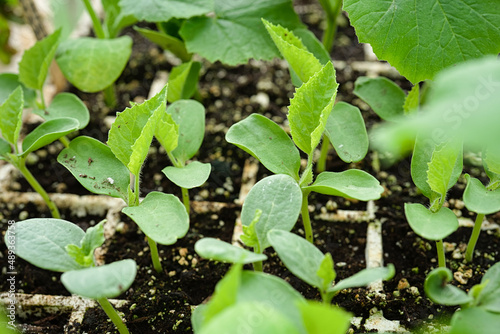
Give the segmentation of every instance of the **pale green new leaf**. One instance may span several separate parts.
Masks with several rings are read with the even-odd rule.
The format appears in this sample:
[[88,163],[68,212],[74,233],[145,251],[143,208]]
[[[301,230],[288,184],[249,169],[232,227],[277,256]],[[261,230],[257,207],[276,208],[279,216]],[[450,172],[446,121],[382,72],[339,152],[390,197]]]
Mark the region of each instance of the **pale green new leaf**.
[[281,54],[287,61],[292,69],[302,82],[307,82],[313,75],[321,70],[322,66],[317,58],[303,45],[302,41],[298,38],[289,30],[281,26],[273,24],[264,19],[262,21],[275,44],[278,48]]
[[169,166],[165,167],[162,171],[166,176],[167,178],[178,186],[187,189],[191,189],[200,186],[206,182],[209,177],[211,170],[211,163],[202,163],[198,161],[194,161],[183,167],[179,167]]
[[441,207],[439,211],[435,212],[430,211],[424,206],[418,203],[405,203],[405,214],[409,224],[413,231],[418,235],[429,240],[442,240],[454,232],[458,229],[458,220],[454,213],[449,208]]
[[67,117],[76,119],[80,124],[78,129],[83,129],[88,125],[90,118],[89,112],[85,104],[75,95],[71,93],[58,93],[54,98],[49,106],[46,110],[36,109],[32,111],[42,117],[46,121],[59,118],[63,118]]
[[360,41],[371,44],[375,53],[379,59],[388,61],[403,75],[414,83],[433,78],[441,69],[466,60],[480,57],[487,54],[498,54],[500,50],[500,19],[497,0],[490,0],[478,1],[474,0],[444,1],[433,0],[424,1],[395,0],[391,1],[351,0],[345,0],[344,9],[348,12],[350,21],[356,29],[356,33]]
[[252,248],[261,252],[262,250],[260,246],[260,242],[255,228],[256,225],[259,221],[262,214],[262,210],[256,209],[254,216],[251,222],[247,225],[242,225],[242,232],[243,232],[240,236],[241,241],[247,246]]
[[56,56],[56,60],[61,70],[67,79],[76,87],[80,90],[91,93],[100,91],[109,86],[119,77],[128,62],[132,48],[132,40],[128,35],[113,39],[80,38],[63,42],[60,46]]
[[162,117],[159,121],[155,131],[155,136],[156,138],[167,152],[171,152],[178,146],[179,128],[178,124],[176,124],[171,115],[166,112],[164,112]]
[[491,142],[483,151],[483,155],[482,157],[483,161],[483,165],[486,173],[490,179],[492,183],[500,183],[500,147],[495,142]]
[[85,235],[79,244],[70,244],[66,246],[66,250],[71,257],[78,263],[83,266],[86,267],[92,266],[94,263],[94,253],[95,249],[99,247],[103,244],[105,240],[104,235],[104,222],[102,222],[97,225],[90,227],[86,230]]
[[403,107],[405,114],[408,114],[415,111],[419,106],[420,100],[420,89],[418,84],[417,84],[412,87],[412,88],[408,93],[408,94],[405,99],[405,101]]
[[167,96],[170,103],[183,99],[188,99],[196,92],[199,77],[199,73],[201,68],[201,63],[197,62],[189,61],[173,68],[170,73],[169,80],[168,92]]
[[462,142],[451,141],[439,145],[432,154],[431,160],[428,164],[427,175],[427,182],[430,186],[431,190],[441,195],[442,199],[446,196],[447,190],[453,186],[457,181],[462,171],[463,163],[462,150]]
[[491,214],[500,211],[500,188],[495,190],[489,190],[477,179],[472,177],[471,178],[469,174],[465,174],[467,185],[463,195],[463,200],[468,210],[475,212],[479,214]]
[[335,100],[338,85],[335,79],[335,71],[331,62],[329,62],[306,83],[299,87],[290,102],[288,118],[290,124],[290,128],[293,140],[300,149],[307,154],[311,155],[318,144],[324,131],[327,119],[332,110]]
[[137,223],[146,236],[158,243],[164,245],[169,245],[173,244],[187,233],[189,226],[189,217],[184,206],[177,197],[171,194],[167,194],[158,192],[150,192],[138,206],[128,207],[123,208],[122,211],[124,213]]
[[172,18],[189,18],[195,16],[200,16],[208,13],[214,10],[214,0],[164,0],[160,1],[154,0],[143,0],[138,2],[134,0],[120,0],[119,4],[124,14],[135,16],[137,19],[152,22],[157,22],[168,21]]
[[133,174],[138,176],[141,167],[147,155],[158,121],[165,111],[167,86],[165,86],[157,95],[141,104],[136,104],[120,113],[117,113],[117,117],[110,130],[107,144],[115,155],[129,170]]
[[96,267],[92,267],[79,270],[74,270],[66,272],[61,276],[61,281],[67,290],[74,294],[87,298],[94,299],[109,298],[113,298],[117,297],[128,289],[132,284],[135,278],[137,270],[135,261],[131,259],[127,259]]
[[235,246],[221,240],[213,238],[202,238],[195,243],[195,250],[201,257],[212,260],[223,262],[247,264],[259,261],[263,261],[267,259],[267,256],[263,254],[258,254],[240,247]]
[[28,87],[37,90],[41,90],[47,76],[48,71],[57,49],[61,32],[60,28],[44,39],[39,41],[31,48],[25,51],[19,65],[19,80]]
[[2,105],[0,105],[0,131],[5,140],[6,140],[11,144],[17,147],[17,144],[22,125],[22,118],[24,101],[23,98],[23,90],[19,85],[8,97]]
[[323,258],[316,273],[317,276],[321,279],[322,279],[323,283],[319,288],[322,290],[327,290],[327,289],[332,283],[335,279],[336,277],[336,273],[334,269],[334,263],[332,257],[330,253],[326,253]]

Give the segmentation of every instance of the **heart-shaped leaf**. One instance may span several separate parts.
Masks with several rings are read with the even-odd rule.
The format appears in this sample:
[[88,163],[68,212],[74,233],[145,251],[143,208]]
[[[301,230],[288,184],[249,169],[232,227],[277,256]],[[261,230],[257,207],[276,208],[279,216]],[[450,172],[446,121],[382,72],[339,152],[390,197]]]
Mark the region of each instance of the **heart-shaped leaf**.
[[46,110],[35,109],[32,111],[42,117],[46,121],[59,118],[73,118],[77,120],[80,124],[79,129],[85,128],[89,122],[90,117],[89,112],[87,108],[83,102],[75,95],[71,93],[61,93],[56,95],[50,105]]
[[164,0],[160,1],[152,0],[144,0],[139,2],[132,0],[120,0],[119,4],[124,14],[135,16],[137,19],[152,22],[157,22],[168,21],[172,18],[186,18],[203,15],[213,11],[214,4],[214,0]]
[[413,231],[418,235],[429,240],[442,240],[454,232],[458,229],[458,220],[454,213],[449,209],[443,206],[438,212],[432,212],[422,205],[417,203],[405,203],[405,215]]
[[0,131],[5,140],[6,140],[11,144],[17,147],[17,144],[19,137],[22,125],[22,118],[24,102],[23,97],[23,90],[19,85],[7,98],[0,107],[0,119],[2,120],[0,123]]
[[170,73],[168,91],[168,102],[174,102],[183,99],[187,99],[191,98],[196,91],[199,77],[199,73],[201,68],[201,63],[197,62],[189,61],[173,68]]
[[196,161],[194,161],[189,164],[181,168],[176,167],[172,166],[165,167],[162,171],[166,176],[167,178],[178,186],[186,189],[190,189],[201,186],[204,182],[205,183],[209,176],[211,171],[211,167],[210,163],[203,163]]
[[179,126],[178,145],[172,152],[173,156],[183,163],[192,158],[198,151],[204,138],[205,124],[205,109],[201,103],[193,100],[180,100],[171,104],[167,109],[167,113],[169,113],[174,121]]
[[57,49],[61,32],[60,28],[53,33],[42,40],[36,42],[34,46],[24,52],[23,56],[19,64],[19,80],[28,87],[37,90],[41,90],[46,79],[49,67],[51,64]]
[[297,89],[295,95],[290,101],[288,118],[292,137],[295,144],[306,154],[311,155],[318,144],[325,128],[327,120],[332,110],[335,100],[338,85],[335,76],[335,70],[331,62],[329,62],[303,85]]
[[180,59],[184,62],[188,62],[191,58],[192,55],[187,51],[185,45],[183,41],[175,37],[162,32],[157,31],[138,27],[134,27],[134,31],[135,30],[148,39],[159,46],[163,49],[171,52]]
[[467,185],[463,197],[464,202],[468,210],[481,214],[491,214],[495,212],[500,211],[500,188],[492,191],[487,189],[478,179],[471,177],[467,174],[465,174],[467,181]]
[[435,74],[445,67],[470,59],[480,57],[487,54],[493,54],[497,55],[500,51],[500,46],[495,41],[500,39],[500,18],[497,14],[497,7],[498,3],[494,0],[489,0],[478,2],[474,0],[462,0],[458,6],[455,2],[444,3],[437,0],[418,2],[399,0],[394,1],[346,0],[343,8],[348,12],[350,21],[356,29],[356,33],[360,41],[371,44],[375,53],[379,59],[388,61],[403,75],[414,83],[429,79],[433,79]]
[[65,76],[75,87],[82,91],[91,93],[100,91],[109,86],[119,77],[128,62],[132,48],[132,39],[128,36],[124,36],[114,39],[80,38],[63,42],[60,46],[57,53],[56,58],[58,64]]
[[22,144],[23,151],[21,155],[25,155],[51,143],[56,140],[78,129],[80,125],[79,121],[73,118],[58,118],[42,123],[25,137]]
[[379,199],[384,190],[379,181],[369,174],[361,170],[353,169],[342,172],[323,172],[319,174],[314,183],[309,186],[303,188],[303,190],[314,191],[323,194],[361,200],[365,201]]
[[258,254],[240,247],[234,246],[226,242],[213,238],[202,238],[195,243],[195,251],[201,256],[208,259],[224,262],[245,264],[259,261],[263,261],[267,259],[267,256],[263,254]]
[[369,105],[378,116],[387,121],[397,121],[404,113],[405,93],[396,83],[384,77],[378,77],[374,78],[366,77],[357,77],[355,84],[355,88],[353,93],[359,97]]
[[300,156],[299,152],[286,132],[275,123],[263,116],[258,114],[253,114],[245,119],[231,126],[225,137],[227,141],[239,147],[256,158],[268,169],[276,174],[285,174],[290,176],[297,180],[299,179],[298,174],[300,167]]
[[108,298],[113,298],[118,296],[127,290],[132,284],[135,278],[137,270],[135,261],[131,259],[126,259],[97,267],[92,267],[84,269],[65,272],[61,277],[61,281],[67,290],[74,294],[87,298],[95,299]]
[[187,233],[189,226],[189,218],[185,208],[178,198],[171,194],[167,194],[158,192],[150,192],[138,206],[128,207],[123,208],[122,211],[124,213],[137,223],[146,236],[158,243],[164,245],[169,245],[173,244]]
[[128,170],[124,164],[116,158],[109,147],[97,140],[86,136],[80,136],[71,141],[69,147],[62,150],[58,156],[57,160],[71,172],[74,176],[85,188],[94,193],[108,195],[114,197],[122,198],[126,202],[128,202],[128,190],[130,182],[130,175]]
[[288,175],[279,174],[267,177],[256,183],[249,192],[242,207],[241,218],[242,224],[246,226],[250,225],[254,218],[257,209],[262,211],[259,221],[255,225],[255,229],[259,242],[261,251],[270,246],[267,236],[268,231],[272,229],[277,229],[290,231],[297,221],[301,206],[302,200],[302,193],[296,181]]
[[433,270],[429,273],[425,280],[424,289],[428,297],[435,303],[443,305],[462,305],[472,302],[473,298],[460,289],[447,283],[454,278],[451,272],[448,268],[439,267]]
[[86,233],[75,224],[61,219],[45,218],[35,218],[17,222],[9,228],[5,236],[5,243],[10,246],[14,241],[16,249],[16,255],[20,257],[34,265],[43,269],[61,272],[84,268],[84,267],[76,262],[66,251],[66,246],[70,244],[79,245],[84,237]]
[[340,158],[347,163],[360,161],[365,157],[368,151],[369,143],[368,137],[364,121],[362,116],[360,110],[356,107],[344,102],[337,102],[327,120],[325,132]]

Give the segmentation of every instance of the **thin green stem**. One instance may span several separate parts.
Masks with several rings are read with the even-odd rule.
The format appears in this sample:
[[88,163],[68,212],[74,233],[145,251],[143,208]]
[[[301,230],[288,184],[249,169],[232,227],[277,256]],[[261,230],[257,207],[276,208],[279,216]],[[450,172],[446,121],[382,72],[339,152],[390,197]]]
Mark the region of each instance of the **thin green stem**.
[[[263,262],[261,261],[257,261],[252,263],[255,272],[256,271],[263,272]],[[256,245],[254,248],[254,253],[261,254],[262,254],[262,249],[261,251],[260,245]]]
[[70,141],[67,137],[68,136],[64,136],[60,138],[59,137],[59,141],[67,148],[69,147]]
[[337,28],[337,19],[340,14],[342,7],[343,0],[338,0],[334,6],[331,12],[328,9],[324,8],[326,13],[326,20],[327,26],[322,38],[322,43],[327,51],[330,52],[333,46],[336,32]]
[[117,104],[117,100],[116,96],[115,87],[114,83],[113,83],[107,87],[103,90],[105,105],[111,108],[112,108],[116,106]]
[[467,262],[472,262],[474,250],[481,231],[482,222],[483,222],[485,215],[483,214],[478,214],[476,218],[472,233],[470,238],[468,244],[465,255],[465,258]]
[[304,228],[306,240],[311,241],[309,242],[313,243],[313,237],[312,228],[308,207],[308,198],[309,192],[307,191],[302,191],[303,196],[302,201],[301,210],[301,214]]
[[41,105],[41,109],[45,110],[46,108],[46,103],[43,91],[43,89],[40,89]]
[[89,0],[82,0],[91,19],[93,24],[94,31],[97,37],[101,39],[107,38],[106,37],[103,28],[98,17],[91,4]]
[[139,205],[140,189],[139,191],[140,183],[140,179],[139,175],[134,175],[134,187],[135,201],[134,206],[138,206]]
[[153,264],[154,269],[159,273],[163,272],[162,271],[162,266],[160,260],[157,246],[156,242],[148,237],[149,238],[147,238],[151,253],[151,256]]
[[331,304],[331,302],[335,294],[333,293],[329,293],[326,291],[321,291],[320,289],[320,295],[321,293],[322,300],[324,304]]
[[16,161],[11,161],[20,171],[24,177],[33,189],[42,197],[49,209],[53,218],[61,218],[60,214],[57,207],[53,201],[52,201],[47,193],[27,168],[25,161],[25,157],[21,157]]
[[190,213],[190,205],[189,190],[186,188],[181,187],[183,203],[186,209],[188,216]]
[[316,168],[317,173],[320,173],[326,170],[326,162],[329,149],[330,145],[330,140],[324,133],[320,152],[320,156],[317,163]]
[[114,324],[118,330],[120,334],[129,334],[129,332],[126,326],[121,318],[111,304],[106,298],[99,298],[97,300],[100,305],[107,315],[111,320]]
[[441,267],[445,268],[446,266],[445,254],[444,249],[443,241],[442,240],[438,240],[437,242],[436,240],[436,245],[438,257],[438,263],[439,267]]

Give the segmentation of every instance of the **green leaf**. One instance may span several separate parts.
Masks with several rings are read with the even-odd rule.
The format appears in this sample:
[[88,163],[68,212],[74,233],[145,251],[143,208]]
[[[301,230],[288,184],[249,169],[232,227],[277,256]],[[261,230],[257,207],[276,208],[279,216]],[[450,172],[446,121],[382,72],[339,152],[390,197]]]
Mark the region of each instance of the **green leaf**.
[[395,273],[395,268],[391,263],[386,267],[370,268],[364,269],[357,273],[345,279],[341,280],[334,286],[328,289],[329,292],[337,292],[345,289],[357,287],[363,287],[380,280],[388,280],[394,277]]
[[75,118],[58,118],[42,123],[25,137],[22,144],[23,151],[21,155],[25,155],[51,143],[56,140],[74,131],[78,130],[80,124]]
[[49,218],[35,218],[17,222],[13,225],[9,229],[5,236],[5,240],[6,244],[11,244],[9,237],[15,238],[16,255],[36,266],[43,269],[61,272],[83,268],[66,251],[66,246],[70,244],[80,244],[86,233],[75,224],[65,220]]
[[130,175],[128,170],[125,165],[116,158],[109,147],[97,140],[86,136],[80,136],[71,141],[69,147],[62,150],[57,157],[58,162],[68,169],[73,175],[85,188],[94,193],[108,195],[114,197],[121,198],[128,203],[128,190],[130,182]]
[[463,200],[468,210],[475,212],[479,214],[491,214],[500,211],[500,188],[492,191],[487,189],[478,179],[472,177],[468,174],[464,174],[467,181],[467,185],[463,195]]
[[355,83],[355,88],[353,93],[359,97],[369,105],[378,116],[387,121],[397,121],[404,113],[404,107],[406,95],[403,90],[394,82],[384,77],[371,78],[362,76],[357,79]]
[[472,298],[460,289],[448,283],[453,277],[451,271],[447,268],[436,268],[429,273],[425,280],[424,289],[428,297],[435,303],[443,305],[462,305],[472,302]]
[[195,250],[201,257],[213,260],[224,262],[245,264],[259,261],[263,261],[267,259],[267,256],[263,254],[259,254],[252,252],[240,247],[234,246],[226,242],[213,238],[202,238],[195,243]]
[[348,12],[350,21],[355,28],[360,42],[371,44],[375,53],[379,59],[388,61],[404,76],[414,83],[428,79],[433,79],[436,73],[444,68],[465,60],[480,57],[487,54],[499,54],[500,46],[495,41],[500,39],[500,17],[497,13],[495,0],[487,0],[479,2],[474,0],[461,0],[460,3],[434,1],[417,2],[398,0],[390,2],[382,1],[375,2],[367,0],[345,0],[344,9]]
[[23,90],[19,85],[8,97],[2,105],[0,105],[0,119],[2,120],[0,123],[0,130],[3,137],[11,144],[17,147],[17,144],[19,137],[22,125],[23,105],[24,105],[23,94]]
[[76,262],[85,267],[91,267],[94,263],[94,253],[95,249],[99,247],[103,244],[105,240],[104,235],[104,226],[103,228],[104,221],[97,225],[88,228],[83,238],[79,244],[70,244],[66,246],[66,251]]
[[180,238],[186,235],[189,227],[189,218],[185,208],[178,198],[171,194],[167,194],[158,192],[150,192],[138,206],[122,208],[122,212],[124,213],[137,223],[146,236],[158,243],[164,245],[169,245],[174,244]]
[[128,36],[123,36],[115,39],[79,38],[77,39],[64,41],[59,48],[56,57],[57,62],[61,70],[70,83],[82,91],[91,93],[100,91],[114,83],[120,75],[125,67],[131,54],[132,46],[132,39]]
[[191,189],[200,186],[206,182],[209,177],[211,171],[211,167],[210,163],[203,163],[196,161],[194,161],[189,164],[181,168],[171,166],[165,167],[162,171],[166,176],[167,178],[178,186],[187,189]]
[[262,214],[262,210],[256,209],[254,217],[249,225],[243,225],[242,228],[243,233],[240,237],[241,241],[248,247],[251,247],[260,252],[262,251],[257,233],[255,227],[259,221]]
[[117,113],[117,117],[110,130],[107,143],[116,157],[126,166],[133,175],[138,176],[140,169],[146,157],[151,144],[155,129],[161,116],[165,109],[167,85],[157,95],[141,104],[136,104],[120,113]]
[[2,73],[0,76],[0,104],[3,104],[8,97],[18,86],[22,87],[24,98],[24,107],[32,107],[35,103],[36,97],[36,93],[33,89],[28,88],[20,82],[17,74],[9,73]]
[[430,162],[428,162],[427,177],[427,182],[430,186],[431,190],[441,195],[443,199],[446,195],[447,191],[456,183],[463,169],[462,142],[450,141],[439,145],[436,148],[433,152]]
[[480,307],[490,312],[500,313],[500,263],[498,262],[488,269],[481,280],[481,284],[485,285],[481,291],[477,299]]
[[319,287],[323,290],[326,290],[332,283],[335,279],[336,277],[336,273],[334,269],[334,263],[333,261],[330,253],[326,253],[323,258],[316,273],[317,276],[321,279],[322,279],[323,284]]
[[134,30],[135,30],[148,39],[159,46],[164,50],[170,51],[182,61],[187,62],[191,59],[191,55],[186,49],[185,43],[181,40],[175,37],[162,32],[134,26]]
[[80,124],[78,129],[83,129],[88,125],[90,117],[89,112],[85,104],[75,95],[71,93],[61,93],[56,95],[50,105],[46,110],[35,109],[32,111],[42,117],[46,121],[59,118],[73,118],[77,120]]
[[308,301],[298,306],[301,312],[304,323],[308,334],[343,334],[347,333],[350,326],[350,320],[352,315],[341,308],[332,305],[328,305],[314,301]]
[[138,20],[132,15],[125,15],[122,11],[119,5],[119,0],[103,0],[102,3],[105,14],[104,25],[106,32],[106,38],[116,38],[122,29],[135,23]]
[[418,84],[415,84],[409,92],[405,99],[404,106],[403,104],[404,114],[408,114],[414,111],[419,107],[420,99],[420,89]]
[[272,24],[272,23],[263,19],[262,21],[267,30],[281,54],[287,61],[291,68],[302,82],[307,82],[313,75],[321,70],[322,66],[317,58],[305,47],[300,39],[294,35],[294,33],[281,26]]
[[289,29],[294,29],[303,26],[294,10],[290,0],[253,0],[250,7],[246,0],[228,1],[215,0],[214,17],[200,16],[188,19],[181,28],[180,34],[185,41],[188,52],[197,53],[212,62],[218,60],[229,65],[246,64],[250,58],[268,60],[279,55],[277,50],[262,24],[261,19],[263,18],[275,24],[279,24]]
[[319,174],[314,183],[309,186],[303,188],[303,190],[310,191],[314,191],[323,194],[348,198],[356,199],[364,201],[379,199],[384,190],[379,181],[369,174],[361,170],[353,169],[342,172],[323,172]]
[[173,156],[183,163],[192,158],[198,151],[203,141],[205,128],[205,109],[201,103],[193,100],[181,100],[173,103],[167,108],[167,113],[169,113],[174,121],[180,127],[178,128],[179,134],[178,145],[172,152]]
[[41,90],[46,79],[49,67],[51,64],[57,49],[61,32],[59,28],[53,33],[42,40],[36,42],[34,46],[24,52],[23,56],[19,64],[19,80],[28,87],[37,90]]
[[12,148],[10,144],[4,139],[0,137],[0,160],[4,160],[7,155],[12,152]]
[[[328,282],[324,281],[324,275],[320,276],[318,274],[320,268],[324,274],[323,263],[325,256],[320,250],[307,240],[299,236],[287,231],[274,229],[269,231],[267,236],[270,243],[286,267],[296,276],[310,285],[322,290],[333,282],[334,277]],[[333,265],[333,261],[330,263]]]
[[454,313],[451,323],[451,329],[449,334],[474,334],[478,333],[485,334],[497,334],[500,326],[500,315],[498,314],[488,312],[480,308],[467,308]]
[[172,18],[186,18],[203,15],[213,11],[214,5],[214,0],[165,0],[161,1],[151,0],[144,0],[139,2],[132,0],[120,0],[119,4],[124,14],[134,16],[138,19],[150,22],[155,22],[168,21]]
[[293,30],[293,34],[299,38],[302,42],[306,49],[314,55],[318,59],[322,66],[327,64],[331,59],[329,52],[325,48],[321,41],[318,40],[312,31],[311,31],[305,27],[300,27]]
[[173,68],[170,73],[168,91],[168,102],[174,102],[183,99],[187,99],[191,98],[196,91],[199,77],[199,73],[201,68],[201,63],[197,62],[189,61]]
[[490,179],[492,183],[497,183],[497,185],[493,188],[497,189],[500,183],[500,148],[492,141],[483,151],[483,165],[486,173]]
[[330,140],[340,158],[347,163],[361,161],[367,154],[369,146],[369,141],[364,121],[362,116],[360,110],[356,107],[344,102],[337,102],[327,120],[325,129],[325,133]]
[[300,167],[300,154],[290,138],[283,129],[274,122],[259,114],[252,114],[245,119],[231,126],[225,137],[227,141],[239,147],[256,158],[268,169],[276,174],[285,174],[290,176],[297,180],[299,179],[298,174]]
[[270,246],[267,236],[268,231],[272,229],[291,230],[297,221],[302,201],[302,193],[296,181],[289,176],[280,174],[267,177],[256,183],[249,192],[242,207],[241,218],[243,226],[249,226],[254,219],[256,210],[263,210],[258,222],[255,226],[255,231],[259,241],[261,251]]
[[135,278],[137,269],[135,261],[131,259],[126,259],[97,267],[92,267],[84,269],[65,272],[61,277],[61,281],[67,290],[73,294],[92,299],[111,298],[117,297],[127,290],[132,284]]
[[295,94],[290,102],[288,118],[291,132],[294,143],[306,154],[311,155],[318,144],[325,128],[328,117],[332,110],[338,86],[335,79],[335,71],[330,61],[307,82],[297,89]]
[[179,132],[179,126],[176,124],[171,115],[165,112],[162,117],[159,121],[156,128],[155,133],[156,138],[165,149],[167,152],[171,152],[178,146]]
[[432,212],[422,205],[417,203],[405,203],[405,214],[410,226],[415,233],[420,236],[429,240],[442,240],[454,232],[458,229],[458,220],[454,213],[449,209],[443,206],[438,212]]

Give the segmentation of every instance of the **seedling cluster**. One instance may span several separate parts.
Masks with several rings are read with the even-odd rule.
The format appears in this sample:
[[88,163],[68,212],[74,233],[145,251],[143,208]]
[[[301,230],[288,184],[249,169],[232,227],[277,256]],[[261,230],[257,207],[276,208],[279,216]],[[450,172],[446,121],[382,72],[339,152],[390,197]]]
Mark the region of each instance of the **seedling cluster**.
[[[479,152],[489,184],[465,174],[464,205],[477,216],[464,259],[471,263],[485,216],[500,211],[500,153],[498,142],[500,64],[495,57],[481,57],[500,53],[500,20],[493,1],[464,1],[474,8],[475,21],[459,6],[442,5],[436,13],[437,1],[417,5],[408,1],[376,2],[365,0],[319,0],[327,18],[322,43],[302,24],[290,0],[257,0],[250,6],[244,1],[203,0],[193,1],[162,1],[102,0],[105,16],[102,24],[88,0],[82,0],[92,20],[96,37],[63,41],[59,29],[26,51],[19,65],[19,75],[0,74],[0,158],[14,165],[45,201],[54,218],[36,218],[15,223],[4,238],[16,236],[16,255],[41,268],[64,273],[60,280],[71,293],[97,300],[121,334],[129,331],[107,299],[120,296],[133,285],[138,266],[131,258],[98,266],[93,252],[105,242],[102,222],[84,231],[73,223],[62,219],[54,202],[25,166],[29,154],[59,139],[65,146],[56,158],[90,193],[122,199],[125,204],[122,212],[135,222],[147,238],[154,270],[164,273],[157,245],[172,245],[188,233],[191,218],[189,190],[205,184],[211,172],[211,164],[193,160],[205,138],[205,110],[197,86],[202,65],[199,58],[231,65],[246,64],[250,58],[268,60],[281,55],[288,63],[295,94],[290,100],[286,122],[281,125],[260,114],[252,114],[230,127],[224,139],[253,156],[273,174],[256,182],[241,207],[242,248],[214,238],[201,238],[194,249],[203,258],[231,263],[231,269],[217,285],[210,301],[197,307],[191,317],[194,333],[345,333],[353,315],[331,304],[338,292],[393,278],[396,270],[393,265],[366,269],[338,281],[331,253],[324,254],[315,244],[308,199],[312,192],[359,201],[377,201],[385,190],[376,178],[363,170],[325,171],[330,145],[342,161],[349,163],[363,161],[372,143],[385,164],[393,163],[408,151],[412,151],[411,176],[416,187],[429,201],[427,207],[419,203],[406,203],[403,210],[410,226],[418,236],[435,241],[439,267],[429,273],[424,285],[427,295],[435,303],[462,307],[453,316],[449,333],[494,333],[499,323],[498,263],[491,267],[480,282],[467,293],[448,283],[453,276],[446,266],[443,240],[459,228],[458,218],[447,204],[447,194],[463,174],[464,151]],[[118,37],[122,28],[144,20],[156,24],[157,30],[133,28],[180,59],[181,64],[171,70],[168,84],[151,98],[117,113],[105,143],[87,136],[68,137],[89,124],[89,111],[76,95],[60,92],[48,104],[42,91],[51,63],[55,59],[67,79],[83,92],[104,91],[108,105],[116,104],[113,85],[127,64],[133,45],[130,36]],[[388,78],[359,77],[353,91],[387,122],[369,136],[360,109],[337,98],[336,72],[329,53],[343,4],[361,42],[370,43],[378,57],[388,61],[413,84],[407,93]],[[181,188],[181,198],[157,190],[141,196],[141,176],[149,171],[142,169],[155,137],[172,163],[161,170],[170,181]],[[271,247],[290,272],[319,291],[322,302],[307,300],[282,279],[262,272]],[[30,133],[23,133],[23,111],[29,109],[44,121]],[[300,218],[305,238],[294,233]],[[243,270],[244,264],[252,264],[254,270]]]

